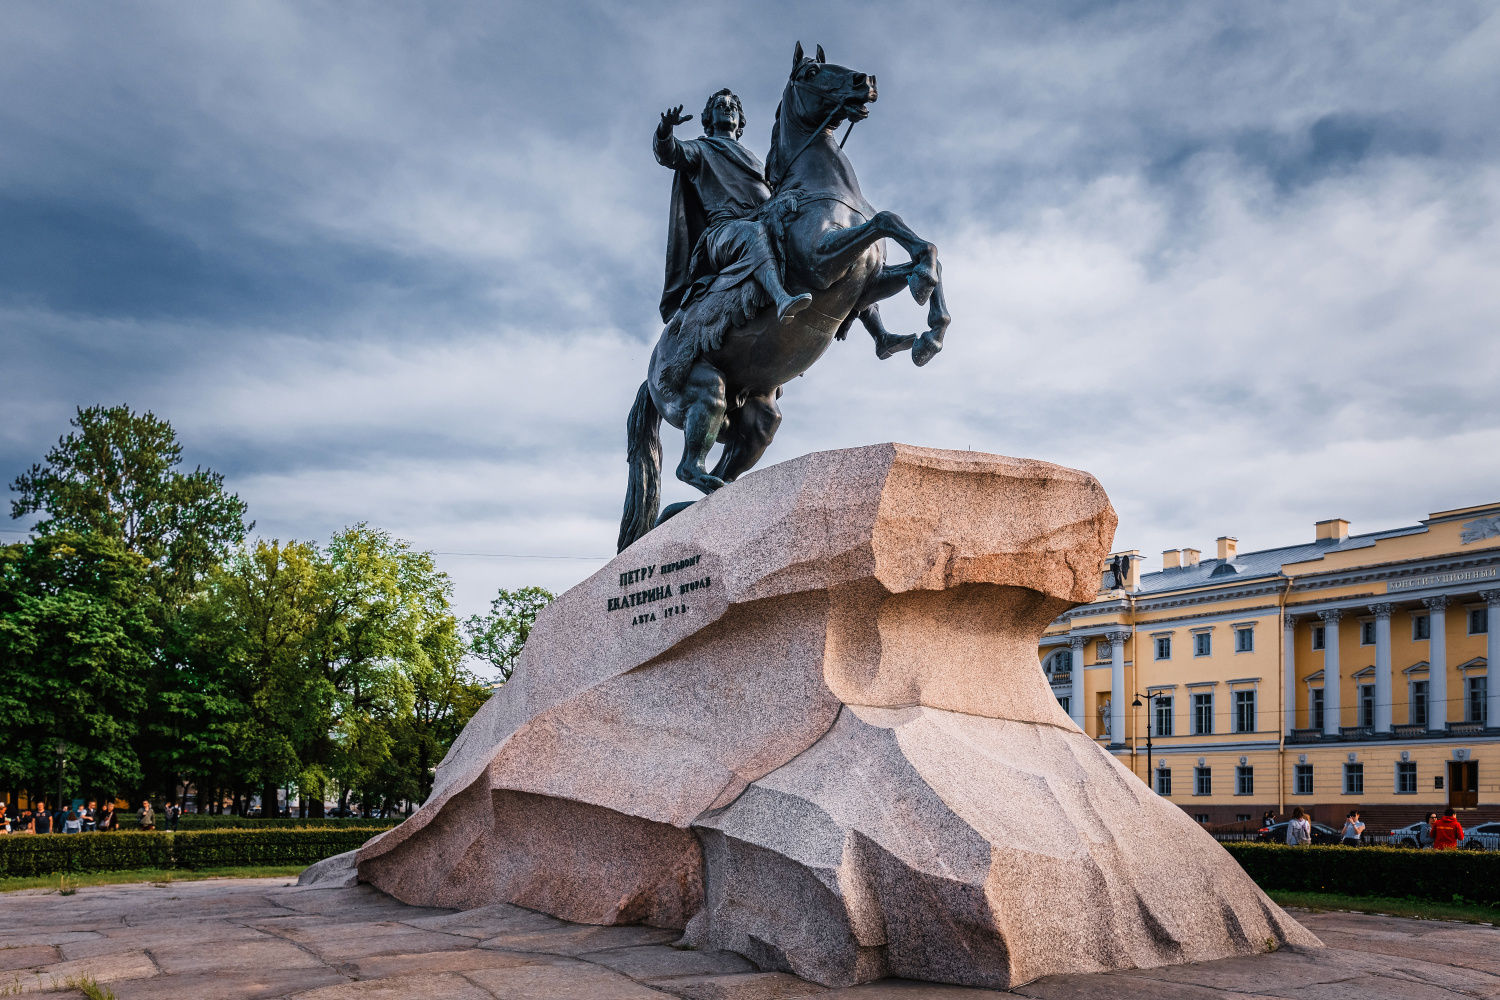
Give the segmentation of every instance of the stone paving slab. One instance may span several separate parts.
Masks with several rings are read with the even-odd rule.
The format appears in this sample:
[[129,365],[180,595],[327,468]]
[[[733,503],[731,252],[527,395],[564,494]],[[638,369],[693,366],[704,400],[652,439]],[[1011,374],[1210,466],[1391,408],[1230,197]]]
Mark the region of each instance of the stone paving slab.
[[[111,988],[120,1000],[273,1000],[511,1000],[797,1000],[982,1000],[1000,993],[937,984],[890,980],[832,991],[783,973],[758,971],[740,955],[673,948],[677,933],[649,927],[601,927],[573,924],[502,903],[465,912],[407,906],[367,886],[343,888],[296,887],[283,880],[227,880],[90,887],[68,897],[37,890],[5,894],[0,909],[0,993],[49,991],[73,975],[86,975]],[[1500,999],[1500,928],[1343,913],[1299,914],[1297,918],[1329,946],[1155,969],[1045,978],[1017,987],[1012,994],[1047,1000],[1214,1000],[1253,997],[1293,1000],[1426,1000],[1440,998]]]

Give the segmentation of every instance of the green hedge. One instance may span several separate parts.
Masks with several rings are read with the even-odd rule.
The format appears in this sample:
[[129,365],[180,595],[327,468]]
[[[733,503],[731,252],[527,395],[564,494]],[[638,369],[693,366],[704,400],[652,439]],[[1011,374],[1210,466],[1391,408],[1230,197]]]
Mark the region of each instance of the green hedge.
[[356,848],[381,831],[376,829],[343,828],[302,830],[227,830],[195,832],[120,832],[67,835],[20,835],[0,838],[0,877],[32,877],[56,874],[154,869],[306,865]]
[[1379,896],[1452,902],[1456,897],[1466,901],[1500,906],[1500,853],[1457,850],[1440,852],[1384,847],[1302,846],[1251,843],[1224,843],[1224,847],[1263,890],[1272,890],[1337,893],[1356,896]]
[[[179,821],[179,830],[303,828],[338,828],[383,829],[398,825],[403,819],[323,818],[258,818],[223,815],[182,814]],[[159,811],[156,816],[157,829],[163,829],[165,824],[164,816]],[[122,825],[134,824],[135,820],[133,815],[128,822],[122,817]]]

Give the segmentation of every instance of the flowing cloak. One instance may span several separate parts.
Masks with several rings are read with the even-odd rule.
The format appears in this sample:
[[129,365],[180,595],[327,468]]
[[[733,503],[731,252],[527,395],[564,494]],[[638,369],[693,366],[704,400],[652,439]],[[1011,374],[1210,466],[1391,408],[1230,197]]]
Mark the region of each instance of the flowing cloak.
[[[761,159],[737,141],[728,138],[707,136],[683,142],[670,136],[655,139],[654,150],[659,163],[674,170],[669,219],[665,285],[659,308],[664,322],[669,322],[683,302],[684,296],[703,270],[713,264],[707,257],[727,254],[700,255],[695,266],[694,254],[705,231],[733,220],[752,219],[771,194]],[[747,232],[735,242],[751,242]]]

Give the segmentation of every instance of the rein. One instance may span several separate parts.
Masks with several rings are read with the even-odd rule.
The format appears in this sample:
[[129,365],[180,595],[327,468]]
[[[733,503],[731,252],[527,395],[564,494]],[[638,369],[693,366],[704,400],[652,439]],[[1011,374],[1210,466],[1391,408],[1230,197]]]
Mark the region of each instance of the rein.
[[[781,184],[797,159],[810,146],[811,142],[827,128],[834,118],[843,108],[842,104],[836,104],[816,130],[812,132],[782,169],[778,178],[772,184],[773,189]],[[800,81],[793,79],[790,84],[795,88],[802,87],[827,97],[833,96],[827,91],[816,88],[808,87]],[[851,119],[850,126],[850,132],[854,123]],[[842,141],[838,146],[842,150]],[[847,140],[847,132],[844,139]]]

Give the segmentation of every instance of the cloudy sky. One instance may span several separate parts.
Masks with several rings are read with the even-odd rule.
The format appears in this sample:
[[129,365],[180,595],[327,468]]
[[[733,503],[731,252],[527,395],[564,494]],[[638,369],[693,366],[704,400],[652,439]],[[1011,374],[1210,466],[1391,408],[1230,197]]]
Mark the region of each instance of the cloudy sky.
[[[624,484],[624,421],[656,335],[670,175],[653,162],[648,141],[660,111],[730,85],[745,99],[748,143],[763,155],[794,41],[824,44],[830,59],[878,75],[881,98],[847,145],[868,198],[940,245],[953,321],[944,353],[920,370],[904,355],[882,363],[858,330],[786,390],[783,426],[765,464],[815,450],[892,440],[1045,459],[1096,473],[1122,516],[1116,547],[1158,552],[1233,534],[1249,549],[1311,540],[1314,520],[1347,516],[1357,532],[1411,523],[1428,512],[1500,499],[1500,16],[1497,3],[703,3],[3,3],[0,13],[0,474],[7,482],[44,453],[79,405],[124,403],[171,419],[192,463],[223,471],[266,537],[319,539],[363,519],[441,554],[464,612],[482,609],[497,586],[571,586],[612,554]],[[906,299],[885,308],[892,329],[919,330],[923,313]],[[666,500],[693,496],[674,481]]]

